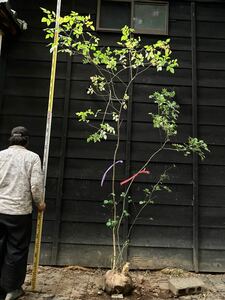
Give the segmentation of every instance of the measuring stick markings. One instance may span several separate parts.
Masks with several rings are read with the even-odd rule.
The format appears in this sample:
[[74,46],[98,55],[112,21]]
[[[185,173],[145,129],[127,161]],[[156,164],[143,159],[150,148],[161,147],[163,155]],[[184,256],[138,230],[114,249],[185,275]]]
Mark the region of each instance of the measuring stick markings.
[[[45,194],[46,186],[47,172],[49,152],[50,141],[51,129],[52,117],[52,113],[54,97],[55,77],[57,61],[58,39],[59,26],[59,22],[61,6],[61,0],[58,0],[57,3],[56,22],[55,27],[54,44],[52,58],[52,62],[50,82],[49,95],[48,109],[46,125],[45,142],[44,150],[43,165],[44,182],[43,201],[45,201]],[[32,290],[36,289],[37,276],[40,257],[41,239],[42,235],[43,219],[43,212],[38,212],[36,231],[35,243],[34,250],[33,267],[32,276],[31,282]]]

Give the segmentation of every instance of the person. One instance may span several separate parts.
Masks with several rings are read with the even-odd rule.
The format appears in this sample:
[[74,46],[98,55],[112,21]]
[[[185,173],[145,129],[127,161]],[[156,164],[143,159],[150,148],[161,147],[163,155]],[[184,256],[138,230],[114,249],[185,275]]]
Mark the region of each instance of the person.
[[37,206],[38,211],[44,211],[46,206],[42,198],[44,187],[42,170],[40,157],[35,153],[28,150],[29,134],[25,127],[19,126],[12,129],[8,148],[4,150],[0,151],[0,299],[11,300],[20,298],[24,293],[22,286],[25,280],[28,254],[29,246],[31,238],[32,220],[32,202]]

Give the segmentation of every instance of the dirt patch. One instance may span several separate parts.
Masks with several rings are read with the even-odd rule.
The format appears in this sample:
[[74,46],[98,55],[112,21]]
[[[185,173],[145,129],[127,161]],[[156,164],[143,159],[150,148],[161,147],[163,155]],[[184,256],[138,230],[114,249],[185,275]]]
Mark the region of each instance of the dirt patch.
[[[219,274],[215,275],[211,274],[197,274],[178,269],[169,268],[159,271],[131,271],[130,274],[135,284],[135,289],[132,294],[122,299],[139,300],[147,300],[156,299],[160,300],[167,299],[198,300],[202,299],[209,300],[220,300],[225,299],[225,274]],[[44,300],[48,300],[52,299],[57,300],[102,300],[113,299],[102,291],[102,282],[103,274],[107,271],[100,269],[91,269],[74,266],[60,268],[50,267],[39,267],[36,293],[31,291],[31,275],[32,269],[29,265],[26,280],[24,287],[27,295],[20,299],[28,300],[35,299]],[[168,291],[167,284],[169,278],[174,277],[192,277],[194,276],[199,278],[205,283],[206,289],[203,294],[179,297],[175,297]]]

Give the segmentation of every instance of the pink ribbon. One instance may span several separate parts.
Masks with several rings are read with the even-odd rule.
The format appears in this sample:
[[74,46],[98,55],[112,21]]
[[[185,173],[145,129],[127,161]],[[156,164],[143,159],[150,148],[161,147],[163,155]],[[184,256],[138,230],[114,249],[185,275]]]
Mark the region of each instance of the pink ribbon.
[[141,170],[132,176],[125,180],[121,182],[120,183],[121,186],[129,182],[130,181],[135,179],[138,175],[143,174],[150,174],[150,171],[146,170],[146,168],[142,169],[144,170]]

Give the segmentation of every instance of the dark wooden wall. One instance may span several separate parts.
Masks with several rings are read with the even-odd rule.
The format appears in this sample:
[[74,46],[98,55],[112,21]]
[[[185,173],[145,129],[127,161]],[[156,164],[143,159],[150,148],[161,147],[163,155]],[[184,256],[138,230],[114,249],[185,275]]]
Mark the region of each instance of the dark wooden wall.
[[[127,255],[134,268],[161,268],[169,266],[184,268],[190,270],[225,272],[225,266],[225,167],[224,145],[225,140],[225,4],[170,0],[169,34],[174,55],[179,61],[179,67],[174,75],[149,71],[136,81],[133,88],[132,101],[122,136],[122,147],[119,158],[126,161],[126,167],[118,166],[118,174],[121,179],[135,172],[160,142],[160,135],[150,126],[147,112],[152,108],[147,95],[164,87],[176,90],[176,100],[181,106],[181,112],[177,142],[184,142],[189,135],[197,135],[208,143],[211,151],[204,162],[198,161],[196,157],[184,158],[179,153],[161,153],[150,165],[151,175],[147,182],[145,177],[140,177],[134,185],[132,192],[133,198],[140,200],[140,191],[156,180],[157,176],[172,163],[176,163],[176,168],[171,169],[168,184],[174,192],[161,194],[143,214],[133,232]],[[75,58],[60,55],[58,60],[54,109],[46,199],[48,208],[45,215],[41,263],[59,265],[73,264],[97,267],[106,267],[110,265],[111,243],[110,231],[104,226],[109,214],[102,206],[102,202],[110,192],[110,182],[106,181],[104,188],[100,187],[101,176],[106,168],[111,164],[112,156],[113,140],[109,140],[102,144],[90,145],[85,142],[90,130],[75,119],[75,113],[91,106],[98,108],[102,101],[86,94],[90,76],[95,71],[88,65],[83,65]],[[43,151],[51,59],[42,31],[40,6],[55,10],[55,1],[33,1],[18,0],[12,2],[20,17],[28,22],[28,30],[15,39],[4,43],[1,67],[0,122],[0,147],[5,148],[11,127],[19,125],[27,126],[32,136],[30,148],[42,155]],[[63,1],[63,12],[68,12],[72,9],[82,13],[90,13],[95,20],[96,14],[96,1]],[[119,35],[115,33],[99,33],[103,45],[114,46]],[[157,37],[142,36],[145,43],[155,41]],[[129,222],[124,222],[124,235],[129,227]],[[132,219],[135,209],[131,206],[129,210]]]

